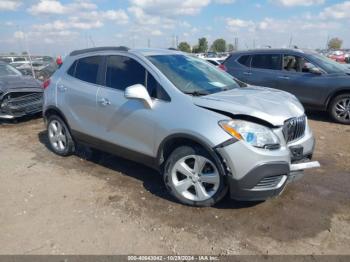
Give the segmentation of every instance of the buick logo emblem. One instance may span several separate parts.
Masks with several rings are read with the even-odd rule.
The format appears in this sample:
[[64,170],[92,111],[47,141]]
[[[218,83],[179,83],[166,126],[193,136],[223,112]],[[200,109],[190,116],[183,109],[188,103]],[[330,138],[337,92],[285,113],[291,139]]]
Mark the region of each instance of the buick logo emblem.
[[291,120],[290,122],[289,120],[288,127],[290,129],[291,129],[295,127],[296,127],[296,123],[297,125],[296,120]]

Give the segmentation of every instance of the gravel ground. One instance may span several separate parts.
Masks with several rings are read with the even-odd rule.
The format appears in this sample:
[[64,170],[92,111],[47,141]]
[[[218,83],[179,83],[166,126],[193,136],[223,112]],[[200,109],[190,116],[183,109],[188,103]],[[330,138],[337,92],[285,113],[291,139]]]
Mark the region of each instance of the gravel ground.
[[317,140],[315,159],[320,161],[322,168],[308,172],[306,176],[290,185],[280,197],[259,203],[247,203],[233,201],[227,198],[217,206],[210,208],[192,208],[176,203],[168,195],[158,174],[144,166],[103,153],[94,153],[87,148],[80,148],[77,155],[66,158],[59,157],[48,151],[45,129],[41,118],[22,120],[18,123],[1,123],[0,129],[0,254],[216,254],[350,254],[350,127],[328,122],[327,116],[317,113],[311,113],[310,122]]

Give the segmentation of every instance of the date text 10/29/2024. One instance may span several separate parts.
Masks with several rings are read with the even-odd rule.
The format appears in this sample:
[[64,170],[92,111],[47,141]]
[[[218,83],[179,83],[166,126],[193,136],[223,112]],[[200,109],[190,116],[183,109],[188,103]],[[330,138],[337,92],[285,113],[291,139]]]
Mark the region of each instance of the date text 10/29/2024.
[[218,261],[220,257],[216,256],[205,256],[207,255],[199,256],[152,256],[144,256],[140,255],[142,256],[128,256],[128,261]]

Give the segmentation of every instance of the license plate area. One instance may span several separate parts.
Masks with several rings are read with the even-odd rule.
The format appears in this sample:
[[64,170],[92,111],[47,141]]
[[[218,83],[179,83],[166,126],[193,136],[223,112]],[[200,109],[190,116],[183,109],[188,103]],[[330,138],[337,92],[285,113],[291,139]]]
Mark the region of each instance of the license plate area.
[[298,161],[303,159],[304,157],[304,151],[302,146],[293,146],[289,148],[291,153],[291,158],[292,162],[294,161]]

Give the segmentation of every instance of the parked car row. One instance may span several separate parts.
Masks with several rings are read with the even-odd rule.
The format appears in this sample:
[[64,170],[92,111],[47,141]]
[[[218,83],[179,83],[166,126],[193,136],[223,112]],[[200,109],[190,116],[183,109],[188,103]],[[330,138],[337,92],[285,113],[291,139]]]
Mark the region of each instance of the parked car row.
[[57,70],[58,66],[53,58],[48,56],[32,56],[30,60],[28,56],[0,56],[0,61],[7,63],[12,66],[19,70],[23,75],[33,76],[33,72],[35,78],[41,81],[45,81],[47,79]]
[[222,53],[214,52],[205,52],[207,53],[203,53],[193,54],[196,56],[203,59],[216,59],[225,60],[229,55],[229,53],[227,52],[220,52]]
[[350,64],[350,50],[322,50],[324,51],[320,51],[320,55],[321,54],[337,62],[342,63],[346,63]]
[[82,143],[147,165],[157,170],[162,174],[169,193],[182,203],[197,206],[210,206],[221,200],[228,192],[232,198],[242,200],[262,200],[279,195],[290,181],[299,176],[307,169],[319,167],[319,163],[311,160],[313,155],[315,140],[310,129],[303,107],[295,96],[286,92],[264,87],[250,86],[234,79],[230,75],[202,60],[177,51],[163,50],[130,50],[126,48],[107,47],[74,51],[66,58],[64,63],[44,85],[44,100],[43,113],[47,128],[48,139],[51,150],[58,155],[67,156],[74,153],[77,143]]

